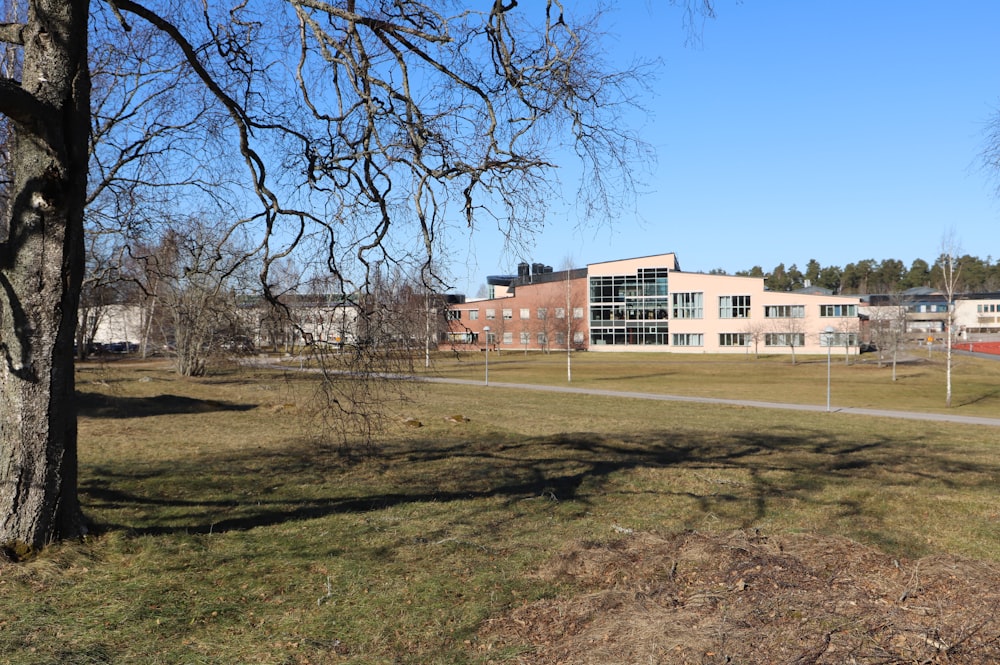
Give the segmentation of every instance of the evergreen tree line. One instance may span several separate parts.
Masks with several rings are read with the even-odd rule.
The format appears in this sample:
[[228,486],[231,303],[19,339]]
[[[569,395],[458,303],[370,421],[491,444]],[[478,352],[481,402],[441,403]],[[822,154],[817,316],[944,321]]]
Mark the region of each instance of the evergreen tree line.
[[[828,289],[837,294],[889,294],[917,287],[941,288],[943,255],[932,264],[918,257],[908,268],[902,261],[894,259],[867,259],[841,266],[823,266],[813,258],[809,260],[804,271],[799,269],[793,262],[787,269],[783,262],[766,272],[758,264],[748,270],[738,271],[734,275],[763,278],[768,289],[774,291],[791,291],[803,288],[808,284]],[[985,260],[969,255],[963,255],[957,260],[959,279],[959,290],[966,293],[981,293],[1000,292],[1000,261],[993,261],[989,256]],[[714,274],[727,274],[722,269],[710,271]]]

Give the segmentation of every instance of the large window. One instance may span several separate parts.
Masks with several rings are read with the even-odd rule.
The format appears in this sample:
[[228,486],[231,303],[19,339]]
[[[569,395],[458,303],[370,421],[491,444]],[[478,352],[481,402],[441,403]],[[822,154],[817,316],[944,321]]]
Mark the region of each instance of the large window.
[[486,314],[486,319],[489,320],[495,320],[496,318],[496,310],[494,309],[487,309],[485,310]]
[[767,305],[764,309],[765,318],[804,318],[805,314],[805,305]]
[[691,347],[699,347],[703,346],[703,333],[675,333],[672,337],[674,346]]
[[672,307],[671,318],[678,319],[699,319],[703,318],[703,292],[677,292],[672,294]]
[[502,311],[502,316],[504,320],[512,320],[513,316],[512,309],[506,308],[505,307]]
[[750,305],[751,299],[749,295],[735,295],[731,296],[719,296],[719,318],[750,318]]
[[857,306],[853,304],[846,305],[820,305],[820,317],[853,317],[857,316]]
[[522,331],[520,334],[520,343],[525,346],[530,345],[530,332]]
[[[595,345],[667,345],[670,301],[668,291],[668,268],[639,268],[634,275],[592,276],[589,281],[591,306],[589,311],[591,343]],[[573,308],[574,319],[583,314],[582,308]]]
[[719,345],[725,347],[736,347],[749,346],[751,339],[751,335],[748,333],[719,333]]
[[479,310],[469,310],[469,319],[472,320],[478,320],[479,318]]
[[536,311],[537,318],[541,320],[543,320],[547,318],[547,308],[538,308]]
[[446,320],[461,320],[462,316],[460,310],[450,310],[452,309],[446,311]]
[[520,314],[519,318],[523,320],[528,319],[530,319],[530,309],[528,308],[521,308],[520,310]]
[[504,345],[513,345],[513,333],[508,331],[509,332],[503,332],[503,337],[502,337]]
[[804,346],[805,342],[805,333],[765,333],[765,346],[800,347]]

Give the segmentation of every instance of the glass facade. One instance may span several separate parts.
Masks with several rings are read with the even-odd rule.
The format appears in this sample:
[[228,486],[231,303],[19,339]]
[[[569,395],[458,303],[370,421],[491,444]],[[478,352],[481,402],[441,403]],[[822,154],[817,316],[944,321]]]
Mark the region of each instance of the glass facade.
[[670,304],[668,290],[668,268],[639,268],[634,275],[594,276],[589,278],[590,304],[590,329],[591,345],[667,345],[669,333],[668,314]]

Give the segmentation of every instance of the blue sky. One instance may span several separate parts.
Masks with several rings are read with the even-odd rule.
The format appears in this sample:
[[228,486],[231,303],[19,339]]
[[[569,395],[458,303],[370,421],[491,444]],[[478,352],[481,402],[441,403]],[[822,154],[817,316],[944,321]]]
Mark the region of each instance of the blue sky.
[[637,206],[609,225],[580,229],[570,204],[556,201],[529,257],[503,253],[501,238],[481,231],[466,245],[458,242],[452,256],[456,290],[474,297],[488,275],[512,272],[520,258],[556,267],[666,252],[675,252],[684,271],[706,271],[719,267],[730,273],[760,264],[767,272],[780,262],[804,269],[809,259],[838,266],[864,259],[934,260],[949,230],[965,253],[1000,259],[1000,203],[993,180],[978,167],[978,157],[986,145],[986,129],[1000,105],[1000,1],[746,0],[717,0],[717,18],[703,25],[700,44],[687,43],[680,10],[661,0],[623,1],[608,14],[609,53],[625,62],[634,58],[662,60],[646,116],[635,118],[658,158]]

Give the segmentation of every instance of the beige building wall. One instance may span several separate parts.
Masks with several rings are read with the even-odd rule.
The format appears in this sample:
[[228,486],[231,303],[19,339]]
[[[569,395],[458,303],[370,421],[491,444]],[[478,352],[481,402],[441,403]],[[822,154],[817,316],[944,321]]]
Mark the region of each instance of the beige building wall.
[[81,308],[81,316],[94,317],[89,321],[81,321],[80,325],[94,330],[93,339],[87,341],[103,344],[121,343],[138,344],[142,342],[143,328],[143,310],[139,305],[119,304],[112,304],[98,307],[86,308]]
[[486,347],[485,326],[489,326],[489,345],[498,350],[527,350],[565,348],[568,338],[574,347],[599,352],[629,352],[815,354],[833,348],[840,353],[857,354],[859,339],[858,297],[765,291],[763,278],[757,278],[682,272],[673,253],[589,264],[584,278],[560,279],[561,272],[539,283],[517,285],[507,297],[474,301],[450,307],[448,341],[456,345]]
[[954,313],[955,319],[956,337],[961,340],[978,340],[989,341],[1000,339],[1000,296],[992,298],[962,299],[956,299]]
[[631,275],[637,273],[640,268],[646,269],[655,268],[666,268],[671,271],[679,271],[680,267],[674,253],[666,253],[635,258],[588,264],[587,269],[589,277],[599,276]]
[[[671,351],[694,353],[721,353],[738,351],[768,353],[827,353],[826,328],[833,328],[831,342],[835,348],[847,347],[847,352],[856,353],[859,329],[858,309],[860,298],[849,296],[818,295],[800,292],[773,292],[764,290],[764,279],[758,278],[678,272],[670,274],[670,287],[672,303],[671,334],[673,342],[676,335],[703,335],[703,346],[672,344]],[[681,294],[701,294],[703,309],[701,318],[673,316],[680,313],[673,305]]]

